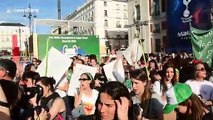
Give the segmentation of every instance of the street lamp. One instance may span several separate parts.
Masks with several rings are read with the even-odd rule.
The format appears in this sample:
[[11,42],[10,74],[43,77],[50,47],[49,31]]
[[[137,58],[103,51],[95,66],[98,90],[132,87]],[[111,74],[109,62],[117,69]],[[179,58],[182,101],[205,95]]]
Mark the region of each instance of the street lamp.
[[[59,0],[57,1],[58,9],[58,20],[61,20],[61,0]],[[61,34],[61,27],[59,25],[58,30],[58,34]]]
[[[35,18],[36,18],[35,12],[34,14],[32,11],[30,3],[29,5],[26,12],[23,16],[24,17],[28,18],[29,22],[29,39],[32,33],[32,19]],[[29,45],[29,44],[27,40],[25,41],[26,53],[27,57],[28,55],[28,51],[29,47],[28,49]]]
[[36,18],[37,17],[32,11],[30,3],[27,10],[27,14],[26,15],[25,13],[23,17],[27,17],[29,20],[29,32],[30,34],[29,35],[33,34],[32,33],[32,18]]

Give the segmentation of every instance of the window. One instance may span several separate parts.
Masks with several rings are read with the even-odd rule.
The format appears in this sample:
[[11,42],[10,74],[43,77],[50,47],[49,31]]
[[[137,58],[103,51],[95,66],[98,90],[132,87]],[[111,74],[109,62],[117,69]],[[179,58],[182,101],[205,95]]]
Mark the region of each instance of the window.
[[85,21],[89,20],[87,19],[87,15],[85,15]]
[[167,21],[163,21],[161,24],[162,30],[166,30],[167,28]]
[[119,4],[116,4],[116,8],[117,6],[116,10],[120,10],[120,8]]
[[107,2],[105,0],[104,2],[104,6],[107,6]]
[[136,5],[135,7],[136,13],[135,12],[136,16],[136,20],[140,20],[140,5]]
[[162,0],[161,4],[162,8],[162,12],[166,12],[166,9],[167,5],[166,7],[167,1],[168,0]]
[[107,10],[104,10],[104,16],[107,16]]
[[156,52],[161,52],[161,40],[159,39],[155,39],[155,48]]
[[127,26],[128,25],[128,21],[124,21],[124,26]]
[[120,12],[116,12],[116,19],[121,19],[121,17]]
[[117,21],[116,24],[116,28],[121,28],[121,26],[120,21]]
[[151,12],[153,16],[161,15],[160,14],[160,7],[159,0],[153,0],[152,7],[151,8]]
[[154,27],[153,33],[160,33],[160,24],[155,24]]
[[104,22],[104,26],[107,27],[108,25],[108,20],[105,20]]
[[127,10],[127,6],[125,5],[123,5],[123,10],[126,11]]
[[127,19],[127,15],[128,14],[124,13],[124,19]]

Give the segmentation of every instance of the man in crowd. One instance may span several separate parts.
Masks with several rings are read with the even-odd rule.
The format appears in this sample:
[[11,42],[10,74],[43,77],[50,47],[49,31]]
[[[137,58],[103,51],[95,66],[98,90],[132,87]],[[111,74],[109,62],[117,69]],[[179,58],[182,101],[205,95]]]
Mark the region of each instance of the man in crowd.
[[20,99],[21,94],[20,90],[16,84],[17,83],[13,82],[14,79],[16,75],[16,71],[17,69],[16,64],[12,61],[8,59],[1,59],[0,62],[0,84],[5,95],[7,102],[3,102],[3,101],[0,102],[0,106],[2,106],[8,108],[9,108],[10,113],[10,117],[13,118],[13,110],[16,106],[17,103]]

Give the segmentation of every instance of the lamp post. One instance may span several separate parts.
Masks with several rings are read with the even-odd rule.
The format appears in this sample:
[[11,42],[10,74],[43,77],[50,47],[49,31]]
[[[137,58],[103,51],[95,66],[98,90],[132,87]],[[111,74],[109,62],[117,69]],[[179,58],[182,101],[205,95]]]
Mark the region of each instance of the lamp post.
[[[35,18],[36,18],[36,16],[34,12],[32,11],[31,7],[30,3],[29,5],[26,12],[23,17],[26,17],[29,21],[29,39],[32,34],[32,19]],[[29,45],[29,43],[26,39],[25,44],[26,50],[26,54],[28,57],[28,51],[29,47],[28,49]]]
[[27,17],[29,21],[29,32],[30,34],[29,35],[33,34],[32,33],[32,18],[36,18],[36,16],[32,11],[30,3],[28,7],[26,14],[27,13],[26,15],[25,13],[23,17]]
[[[57,1],[58,5],[58,20],[61,20],[61,0],[59,0]],[[61,34],[61,27],[59,25],[58,30],[58,34]]]

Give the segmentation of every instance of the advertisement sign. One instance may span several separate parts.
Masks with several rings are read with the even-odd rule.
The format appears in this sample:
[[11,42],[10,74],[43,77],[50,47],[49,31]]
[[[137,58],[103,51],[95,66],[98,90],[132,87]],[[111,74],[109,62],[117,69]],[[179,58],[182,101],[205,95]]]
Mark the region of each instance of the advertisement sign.
[[168,39],[166,49],[167,52],[187,51],[192,51],[191,46],[191,44],[190,25],[196,28],[204,30],[207,30],[211,28],[211,16],[210,18],[211,10],[211,1],[209,0],[168,0],[167,7],[167,12],[168,32]]
[[95,54],[97,57],[98,58],[100,57],[99,44],[99,37],[94,35],[38,35],[37,38],[37,55],[39,59],[43,59],[51,47],[53,47],[60,51],[68,57],[70,57],[74,56],[78,54],[84,55]]

